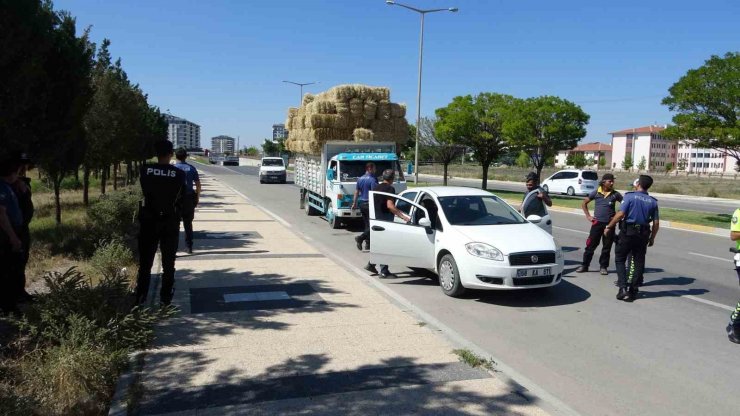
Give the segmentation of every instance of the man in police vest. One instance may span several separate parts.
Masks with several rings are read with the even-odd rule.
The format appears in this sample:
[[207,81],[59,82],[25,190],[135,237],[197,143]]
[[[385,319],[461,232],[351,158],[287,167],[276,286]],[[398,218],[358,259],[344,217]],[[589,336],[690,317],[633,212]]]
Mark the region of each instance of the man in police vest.
[[[731,231],[730,236],[731,240],[735,242],[734,256],[735,268],[739,281],[740,279],[740,208],[735,211],[731,220]],[[740,300],[737,304],[735,309],[731,315],[731,320],[727,327],[728,337],[731,342],[738,344],[740,344]]]
[[167,140],[160,140],[154,144],[156,156],[159,162],[155,164],[146,164],[141,167],[140,180],[144,198],[139,211],[140,232],[138,245],[140,260],[136,292],[137,303],[145,303],[148,294],[154,257],[158,247],[161,251],[162,273],[160,296],[160,305],[165,306],[170,305],[174,292],[175,259],[178,243],[182,198],[185,192],[185,173],[169,163],[173,155],[173,144]]
[[[620,234],[616,249],[615,256],[619,290],[616,299],[631,302],[636,299],[638,291],[638,282],[642,280],[645,263],[645,255],[648,246],[652,246],[659,229],[659,213],[657,200],[648,194],[648,189],[652,186],[653,180],[650,176],[640,175],[636,191],[626,193],[620,206],[620,210],[611,220],[604,230],[605,235],[613,231],[620,220],[624,219],[624,229]],[[631,253],[634,263],[634,274],[627,275],[625,263]]]

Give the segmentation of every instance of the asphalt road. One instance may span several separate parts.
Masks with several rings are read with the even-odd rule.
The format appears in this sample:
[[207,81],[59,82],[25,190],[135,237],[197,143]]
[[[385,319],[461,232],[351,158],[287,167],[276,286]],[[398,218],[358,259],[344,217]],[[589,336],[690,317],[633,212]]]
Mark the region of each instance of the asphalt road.
[[[548,290],[510,292],[476,291],[459,300],[444,296],[435,280],[401,270],[394,270],[401,278],[382,282],[394,292],[454,330],[583,415],[735,415],[740,407],[737,385],[740,376],[740,346],[728,342],[724,328],[740,293],[728,250],[729,239],[697,233],[667,229],[661,230],[655,246],[648,250],[646,284],[639,298],[633,305],[615,300],[614,272],[605,277],[596,273],[576,274],[589,225],[581,215],[553,213],[554,234],[565,250],[567,274],[561,284]],[[298,204],[298,188],[290,183],[286,185],[258,184],[255,167],[199,166],[205,174],[217,177],[272,213],[298,234],[317,242],[327,250],[360,267],[366,263],[369,255],[356,250],[353,238],[360,229],[356,226],[332,231],[321,217],[307,217]]]
[[[658,198],[661,207],[724,214],[731,214],[740,206],[740,202],[733,200],[679,195],[663,194],[653,194]],[[518,183],[502,181],[489,180],[487,185],[488,189],[493,191],[500,190],[522,192],[526,191],[524,183]],[[470,186],[481,187],[481,179],[454,178],[448,181],[448,185],[463,186]],[[419,182],[442,183],[441,177],[429,175],[419,174]],[[413,181],[413,177],[410,176],[406,179]],[[583,197],[573,197],[579,199]]]

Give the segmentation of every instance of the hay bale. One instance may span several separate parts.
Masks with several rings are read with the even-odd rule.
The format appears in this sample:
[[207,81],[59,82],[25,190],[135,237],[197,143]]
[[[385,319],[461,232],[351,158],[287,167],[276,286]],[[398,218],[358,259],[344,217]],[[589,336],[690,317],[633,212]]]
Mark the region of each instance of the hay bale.
[[354,139],[354,141],[358,142],[373,141],[374,137],[373,131],[365,128],[355,128],[352,135]]
[[314,106],[314,111],[319,114],[336,114],[337,110],[334,102],[325,100],[317,100],[312,103]]
[[335,114],[313,114],[306,119],[310,121],[311,128],[337,128],[337,121],[339,116]]
[[365,119],[370,120],[376,119],[377,102],[372,100],[366,100],[364,103],[363,111],[363,115]]
[[390,102],[391,117],[394,118],[401,118],[405,117],[406,113],[406,108],[405,104],[391,103]]
[[348,113],[350,112],[349,101],[334,101],[335,111],[339,114],[344,113]]
[[391,118],[391,111],[390,102],[386,100],[381,100],[378,102],[377,109],[377,113],[376,117],[377,119],[388,120]]
[[340,129],[345,129],[349,128],[350,124],[351,117],[349,113],[350,112],[344,112],[342,113],[338,113],[334,121],[334,127]]
[[350,112],[353,117],[358,118],[362,116],[364,108],[363,101],[358,98],[353,98],[349,100],[349,106]]
[[304,107],[308,104],[314,101],[315,97],[314,95],[310,93],[306,93],[302,98],[302,106],[304,106]]

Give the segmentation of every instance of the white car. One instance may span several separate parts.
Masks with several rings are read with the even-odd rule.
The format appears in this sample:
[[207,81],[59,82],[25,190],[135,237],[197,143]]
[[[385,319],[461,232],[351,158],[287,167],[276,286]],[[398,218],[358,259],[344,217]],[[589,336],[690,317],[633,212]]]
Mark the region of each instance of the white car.
[[260,184],[267,182],[271,182],[286,183],[287,173],[284,161],[281,157],[263,157],[260,164],[258,164],[259,170],[259,178]]
[[598,173],[590,170],[561,170],[544,180],[541,185],[544,190],[550,193],[555,193],[566,194],[571,196],[576,195],[587,195],[597,189],[598,183]]
[[371,191],[370,201],[385,197],[396,199],[396,207],[407,213],[412,218],[408,224],[397,217],[389,217],[387,213],[376,212],[375,203],[370,203],[371,263],[384,264],[432,270],[438,274],[442,291],[449,296],[460,296],[467,289],[506,290],[551,287],[561,282],[564,264],[562,251],[551,235],[532,222],[541,222],[541,218],[533,215],[526,219],[502,199],[486,191],[464,187],[414,187],[398,195]]

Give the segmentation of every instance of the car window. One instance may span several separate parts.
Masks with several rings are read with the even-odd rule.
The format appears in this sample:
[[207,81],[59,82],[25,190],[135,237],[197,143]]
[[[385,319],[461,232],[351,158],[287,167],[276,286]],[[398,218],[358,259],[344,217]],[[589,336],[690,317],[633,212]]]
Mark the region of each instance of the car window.
[[[403,212],[408,215],[409,215],[412,205],[406,201],[400,200],[396,200],[396,207]],[[401,194],[402,197],[413,201],[417,193],[415,190],[411,192],[406,192]]]
[[517,224],[526,222],[521,216],[507,204],[496,196],[464,195],[466,196],[458,196],[440,197],[439,201],[445,216],[450,224],[455,225],[486,225]]
[[564,174],[560,172],[553,175],[550,180],[554,180],[561,179],[563,175]]
[[583,179],[588,180],[598,180],[598,176],[596,172],[590,171],[583,171],[582,174]]
[[578,177],[578,173],[576,172],[565,172],[563,175],[563,179],[574,179]]
[[263,159],[262,161],[262,165],[265,166],[283,166],[283,160],[281,159]]

